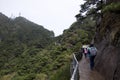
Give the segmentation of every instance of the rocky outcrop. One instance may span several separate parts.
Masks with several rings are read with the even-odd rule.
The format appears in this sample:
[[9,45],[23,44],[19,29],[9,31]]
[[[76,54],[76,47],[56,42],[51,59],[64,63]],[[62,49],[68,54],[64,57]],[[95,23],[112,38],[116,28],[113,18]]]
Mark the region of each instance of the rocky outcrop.
[[98,27],[97,25],[97,29],[96,33],[97,31],[95,38],[95,43],[98,49],[98,55],[96,56],[95,63],[95,69],[102,74],[105,78],[105,80],[120,80],[120,13],[116,12],[118,13],[114,12],[107,12],[103,14],[103,19],[102,17],[101,23]]

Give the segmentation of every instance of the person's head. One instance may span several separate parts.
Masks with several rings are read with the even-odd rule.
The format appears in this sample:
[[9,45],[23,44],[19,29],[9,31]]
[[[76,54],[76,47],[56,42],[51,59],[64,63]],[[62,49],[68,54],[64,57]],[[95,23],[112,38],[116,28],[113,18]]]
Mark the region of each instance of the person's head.
[[95,44],[90,44],[90,47],[93,47],[94,45]]

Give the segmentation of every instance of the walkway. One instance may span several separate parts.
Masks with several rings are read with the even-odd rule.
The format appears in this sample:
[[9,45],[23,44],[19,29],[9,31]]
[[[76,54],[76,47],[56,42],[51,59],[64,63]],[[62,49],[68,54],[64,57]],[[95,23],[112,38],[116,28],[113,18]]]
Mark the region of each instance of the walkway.
[[84,55],[79,63],[79,70],[80,76],[80,80],[105,80],[99,73],[94,70],[91,71],[89,67],[89,63],[88,59],[86,59],[85,60]]

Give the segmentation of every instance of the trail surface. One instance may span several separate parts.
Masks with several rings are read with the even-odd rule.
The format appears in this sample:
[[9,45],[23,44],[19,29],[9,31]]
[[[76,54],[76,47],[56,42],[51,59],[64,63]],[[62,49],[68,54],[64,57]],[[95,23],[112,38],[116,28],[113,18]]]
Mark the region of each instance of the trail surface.
[[89,59],[87,59],[83,56],[80,62],[79,63],[79,70],[80,76],[80,80],[105,80],[98,72],[94,70],[90,70]]

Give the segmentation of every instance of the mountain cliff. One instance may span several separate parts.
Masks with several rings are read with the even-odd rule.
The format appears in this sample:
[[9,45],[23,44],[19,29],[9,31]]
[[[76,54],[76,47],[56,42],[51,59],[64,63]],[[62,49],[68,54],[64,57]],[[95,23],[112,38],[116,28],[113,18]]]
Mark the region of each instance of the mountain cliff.
[[96,26],[95,24],[96,28],[95,37],[93,34],[93,39],[91,43],[93,43],[93,41],[98,49],[98,55],[96,56],[95,63],[95,69],[102,74],[105,78],[105,80],[120,80],[120,53],[119,55],[120,51],[120,1],[118,0],[85,0],[86,2],[82,5],[81,6],[80,14],[76,15],[77,19],[78,20],[84,17],[81,15],[85,12],[86,12],[86,16],[85,14],[84,16],[88,17],[89,15],[93,15],[93,19],[95,20]]
[[[96,70],[102,74],[106,79],[104,80],[120,80],[120,6],[119,0],[110,0],[106,2],[110,4],[107,4],[107,5],[104,12],[103,11],[102,19],[100,25],[98,25],[96,29],[97,29],[96,35],[95,38],[95,43],[99,51],[97,56],[95,60],[96,67],[95,65]],[[118,3],[113,3],[116,2]],[[116,7],[114,7],[115,5]],[[119,7],[117,7],[118,5]]]

